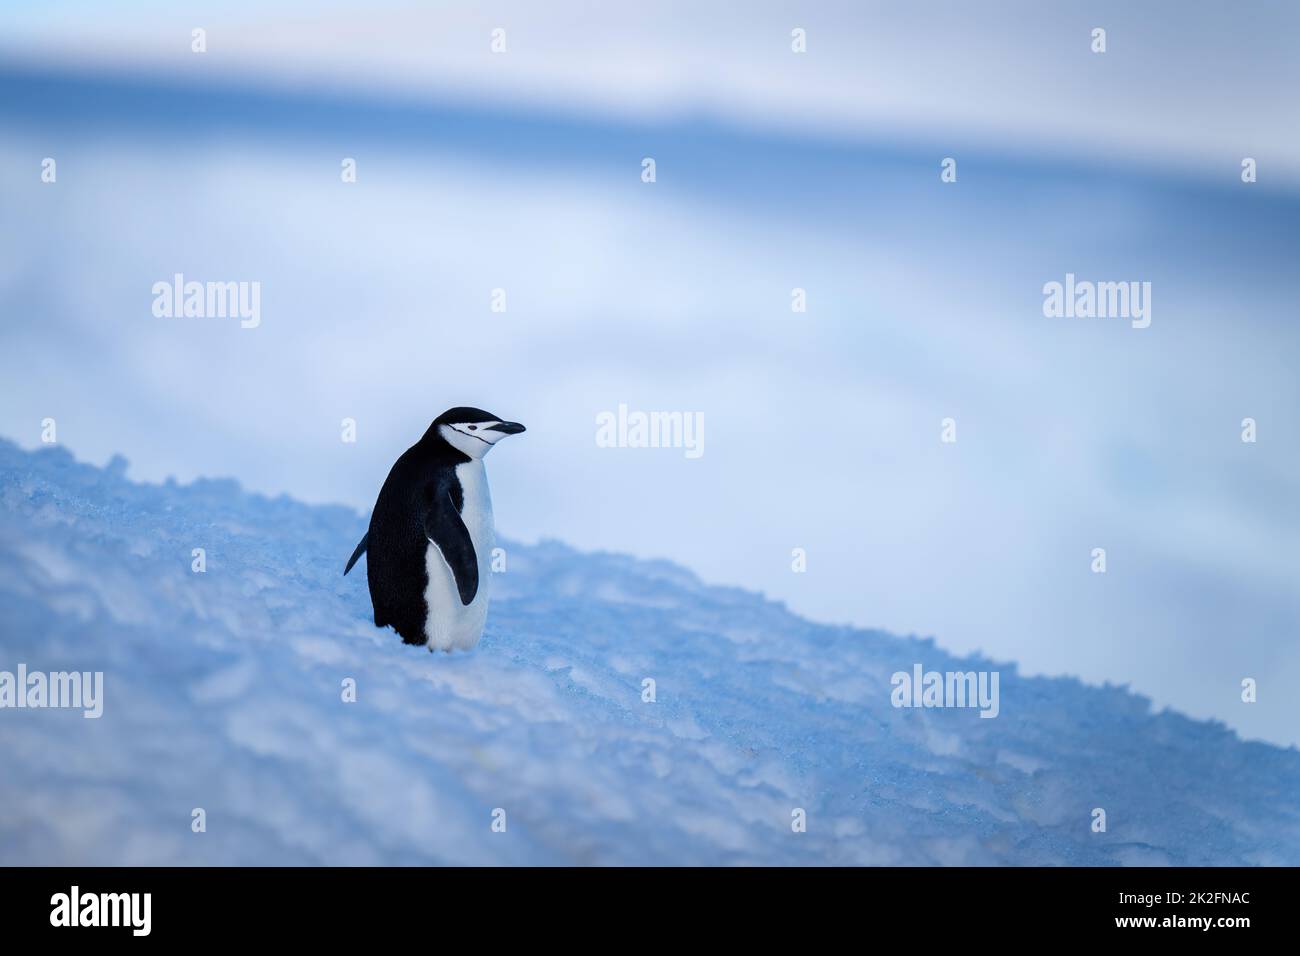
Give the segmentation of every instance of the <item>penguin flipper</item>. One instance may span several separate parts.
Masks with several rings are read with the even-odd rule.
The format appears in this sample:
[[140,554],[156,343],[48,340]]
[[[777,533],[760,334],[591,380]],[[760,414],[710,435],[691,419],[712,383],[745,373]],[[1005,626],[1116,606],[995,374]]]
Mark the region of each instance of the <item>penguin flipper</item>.
[[442,556],[452,571],[462,603],[467,606],[474,600],[479,584],[478,561],[470,534],[448,493],[440,506],[436,500],[426,513],[424,527],[427,538],[437,546]]
[[368,540],[368,532],[363,536],[345,567],[344,576],[348,574],[363,553],[367,550]]

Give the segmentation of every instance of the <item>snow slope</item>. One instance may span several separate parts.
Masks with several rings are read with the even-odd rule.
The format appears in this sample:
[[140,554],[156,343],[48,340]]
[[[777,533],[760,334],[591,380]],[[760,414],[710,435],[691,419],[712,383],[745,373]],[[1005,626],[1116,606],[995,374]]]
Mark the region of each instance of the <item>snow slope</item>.
[[[1221,726],[1151,711],[1147,700],[1122,689],[1016,675],[1012,665],[949,656],[929,641],[810,623],[753,593],[707,586],[678,566],[574,551],[558,543],[509,545],[483,644],[470,655],[431,655],[371,626],[363,574],[340,575],[365,521],[351,510],[248,495],[230,480],[156,486],[129,482],[121,458],[102,469],[78,463],[62,448],[28,453],[0,439],[0,669],[104,671],[104,715],[95,721],[68,710],[0,710],[0,864],[830,863],[835,864],[1300,864],[1300,752],[1242,741]],[[935,670],[1000,670],[1002,711],[994,720],[970,710],[894,709],[889,676],[916,663]],[[1094,807],[1107,810],[1107,833],[1090,832]],[[191,571],[193,548],[206,549],[207,572]],[[192,809],[206,812],[206,833],[191,832]],[[357,702],[342,702],[342,681],[356,679]],[[806,810],[807,831],[792,832],[793,809]],[[656,701],[642,702],[642,679],[656,681]],[[490,828],[496,808],[505,810],[505,833]]]

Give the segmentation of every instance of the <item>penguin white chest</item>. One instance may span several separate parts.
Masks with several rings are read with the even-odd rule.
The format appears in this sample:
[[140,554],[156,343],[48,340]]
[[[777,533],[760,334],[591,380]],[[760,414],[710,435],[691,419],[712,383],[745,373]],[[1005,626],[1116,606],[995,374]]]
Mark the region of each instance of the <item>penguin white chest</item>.
[[485,470],[481,459],[457,465],[455,472],[463,493],[461,519],[467,528],[475,553],[478,571],[478,589],[470,604],[463,605],[452,569],[435,543],[429,542],[426,553],[427,586],[425,596],[428,612],[425,627],[429,650],[472,649],[481,638],[488,610],[491,573],[491,553],[495,543],[492,508]]

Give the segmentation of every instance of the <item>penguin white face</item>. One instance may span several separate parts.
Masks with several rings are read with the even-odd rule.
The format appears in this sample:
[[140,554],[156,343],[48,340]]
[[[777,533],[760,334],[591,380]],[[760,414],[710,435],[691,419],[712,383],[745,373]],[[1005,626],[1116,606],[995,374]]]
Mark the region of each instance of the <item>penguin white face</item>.
[[439,433],[447,442],[472,459],[481,459],[498,441],[507,436],[525,431],[525,427],[521,424],[493,419],[445,422],[439,426]]

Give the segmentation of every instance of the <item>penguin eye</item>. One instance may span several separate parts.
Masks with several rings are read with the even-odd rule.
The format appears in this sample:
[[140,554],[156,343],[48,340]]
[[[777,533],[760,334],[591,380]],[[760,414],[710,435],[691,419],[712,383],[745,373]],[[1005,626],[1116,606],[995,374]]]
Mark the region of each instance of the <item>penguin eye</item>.
[[477,430],[478,426],[473,424],[471,424],[467,427],[472,431]]

